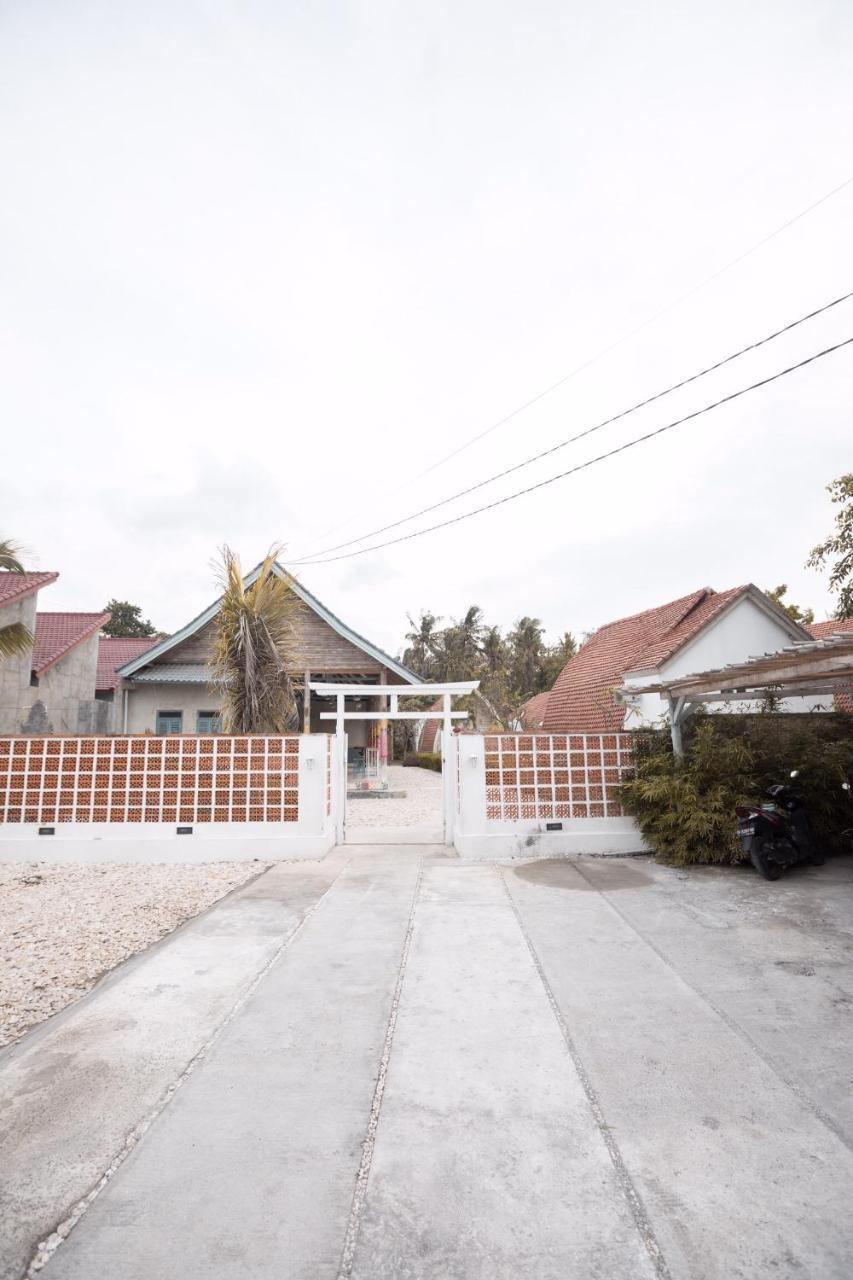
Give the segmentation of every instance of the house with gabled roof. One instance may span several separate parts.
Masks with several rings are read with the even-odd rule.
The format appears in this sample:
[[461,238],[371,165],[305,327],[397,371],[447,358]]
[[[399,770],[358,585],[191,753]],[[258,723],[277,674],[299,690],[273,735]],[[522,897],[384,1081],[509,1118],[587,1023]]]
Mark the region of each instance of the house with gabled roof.
[[6,658],[0,665],[0,733],[77,733],[109,730],[109,714],[98,705],[95,694],[99,633],[110,618],[109,612],[43,612],[38,609],[38,593],[59,578],[56,572],[20,573],[2,572],[0,576],[0,625],[21,622],[33,636],[33,645],[28,652]]
[[[218,728],[219,700],[209,683],[209,662],[220,602],[219,598],[184,627],[123,664],[118,671],[117,697],[121,699],[119,731],[169,733],[215,732]],[[310,681],[333,682],[364,685],[364,699],[347,699],[347,709],[378,710],[379,702],[370,696],[370,685],[389,684],[420,685],[420,677],[349,626],[278,564],[274,570],[286,579],[302,606],[295,620],[292,663],[288,673],[296,688],[302,732],[332,732],[333,723],[319,719],[322,712],[335,710],[334,698],[310,693]],[[368,746],[369,722],[350,721],[348,730],[350,748]],[[248,586],[257,579],[259,565],[245,579]]]
[[[643,694],[643,686],[680,675],[739,662],[755,654],[774,651],[789,643],[809,641],[809,632],[757,587],[750,584],[720,592],[705,587],[665,604],[609,623],[596,630],[565,666],[548,696],[543,715],[539,706],[543,732],[601,732],[627,730],[662,723],[669,713],[659,694]],[[812,709],[810,699],[791,699],[787,710]]]

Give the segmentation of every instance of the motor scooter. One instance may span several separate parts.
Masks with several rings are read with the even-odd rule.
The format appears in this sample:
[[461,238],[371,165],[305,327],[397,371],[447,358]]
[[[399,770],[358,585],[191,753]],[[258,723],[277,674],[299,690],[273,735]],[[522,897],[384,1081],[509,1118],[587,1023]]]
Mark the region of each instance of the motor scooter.
[[[776,881],[787,868],[800,862],[822,865],[825,859],[816,842],[809,814],[804,802],[793,787],[788,784],[774,784],[767,789],[768,802],[755,806],[737,806],[738,836],[753,865],[765,879]],[[794,780],[800,771],[794,769],[789,776]]]

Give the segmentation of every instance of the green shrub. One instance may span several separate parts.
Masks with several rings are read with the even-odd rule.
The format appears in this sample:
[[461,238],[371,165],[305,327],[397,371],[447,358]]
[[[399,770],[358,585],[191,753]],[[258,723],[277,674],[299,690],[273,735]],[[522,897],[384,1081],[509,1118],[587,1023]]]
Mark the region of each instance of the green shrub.
[[697,714],[686,737],[684,759],[673,756],[668,732],[645,731],[635,735],[635,766],[620,789],[622,805],[635,817],[658,861],[671,865],[738,862],[743,855],[736,833],[735,805],[761,800],[769,784],[787,781],[792,768],[800,770],[796,785],[810,810],[819,842],[829,853],[837,848],[840,829],[853,825],[850,799],[840,784],[853,773],[853,723],[850,717],[837,715],[801,716],[762,714],[747,716]]
[[440,753],[410,753],[405,756],[403,762],[403,767],[420,767],[429,769],[438,772],[442,772],[442,762]]

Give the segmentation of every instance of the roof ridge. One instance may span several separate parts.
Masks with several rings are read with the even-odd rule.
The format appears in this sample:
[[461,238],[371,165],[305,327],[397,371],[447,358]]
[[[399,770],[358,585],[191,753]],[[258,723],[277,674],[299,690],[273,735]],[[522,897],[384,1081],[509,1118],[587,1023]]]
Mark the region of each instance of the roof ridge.
[[[86,640],[92,638],[111,616],[110,612],[102,610],[97,612],[49,611],[37,612],[32,655],[32,669],[36,675],[41,675],[53,666],[68,653]],[[41,637],[39,633],[39,620],[44,624],[47,619],[74,619],[85,620],[74,634],[63,634],[62,629],[58,628],[51,639],[45,638],[45,625],[41,629]]]
[[661,612],[675,604],[692,601],[687,609],[687,613],[710,594],[719,594],[709,587],[703,587],[685,595],[677,597],[660,605],[651,607],[610,621],[601,625],[592,635],[595,635],[613,626],[642,619]]
[[[110,618],[114,616],[107,609],[37,609],[36,618]],[[108,639],[117,639],[128,640],[132,638],[128,636],[108,636]]]

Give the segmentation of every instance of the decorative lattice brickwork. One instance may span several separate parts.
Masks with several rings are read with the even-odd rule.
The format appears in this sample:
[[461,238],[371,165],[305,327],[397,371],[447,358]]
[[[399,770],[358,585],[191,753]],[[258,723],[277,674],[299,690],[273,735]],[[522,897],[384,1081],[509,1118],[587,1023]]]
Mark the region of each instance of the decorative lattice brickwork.
[[298,738],[277,736],[186,736],[162,737],[0,738],[0,823],[188,823],[296,822],[298,818]]
[[623,815],[612,790],[631,763],[631,734],[574,735],[486,735],[485,741],[487,819],[494,820],[595,818]]

